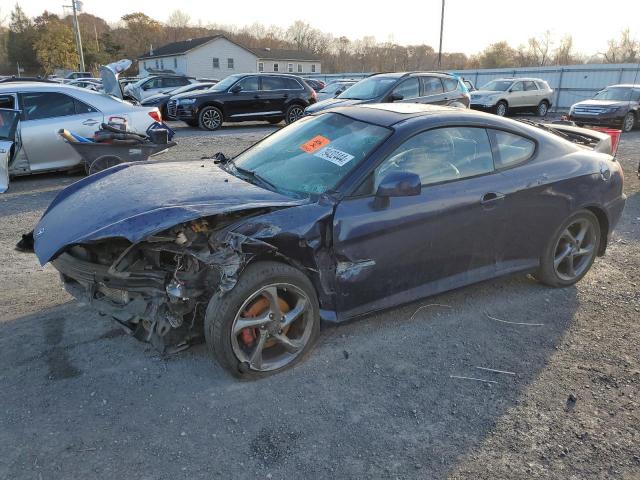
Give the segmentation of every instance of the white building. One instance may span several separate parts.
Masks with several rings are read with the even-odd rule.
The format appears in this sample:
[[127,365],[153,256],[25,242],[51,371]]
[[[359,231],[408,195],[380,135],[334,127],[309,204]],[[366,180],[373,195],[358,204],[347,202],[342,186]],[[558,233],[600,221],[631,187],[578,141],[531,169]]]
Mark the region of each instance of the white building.
[[311,53],[301,51],[263,48],[258,49],[245,47],[228,39],[223,34],[206,37],[171,43],[150,51],[138,59],[140,75],[144,76],[155,70],[167,70],[198,78],[222,79],[229,75],[236,73],[275,72],[299,74],[306,73],[321,73],[321,61]]

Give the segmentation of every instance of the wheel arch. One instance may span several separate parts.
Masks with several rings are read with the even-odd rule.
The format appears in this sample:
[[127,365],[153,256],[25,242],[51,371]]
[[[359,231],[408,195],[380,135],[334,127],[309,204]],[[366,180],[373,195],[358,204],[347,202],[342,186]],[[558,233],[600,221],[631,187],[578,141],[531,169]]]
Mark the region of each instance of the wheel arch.
[[598,256],[604,255],[606,251],[608,241],[608,237],[610,226],[609,220],[605,210],[600,207],[596,205],[589,205],[584,207],[587,210],[594,214],[597,218],[600,230],[600,234],[601,239],[600,244],[598,248]]
[[225,115],[225,111],[223,106],[222,103],[215,101],[207,101],[201,105],[198,109],[198,117],[200,114],[201,110],[207,107],[213,107],[218,108],[222,113],[224,119]]

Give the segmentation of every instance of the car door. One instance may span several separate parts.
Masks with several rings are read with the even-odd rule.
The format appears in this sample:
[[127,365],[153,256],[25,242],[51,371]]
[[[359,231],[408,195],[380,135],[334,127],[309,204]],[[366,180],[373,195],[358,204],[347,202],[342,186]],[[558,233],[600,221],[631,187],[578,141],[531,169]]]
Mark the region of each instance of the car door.
[[164,84],[164,79],[161,77],[155,77],[143,83],[140,87],[139,100],[141,101],[151,96],[162,92],[165,87]]
[[224,103],[225,114],[229,118],[241,119],[243,117],[249,117],[261,114],[265,109],[264,101],[261,96],[259,88],[259,78],[256,76],[247,76],[235,83],[230,89]]
[[422,103],[437,104],[445,104],[449,101],[445,97],[444,90],[441,79],[439,77],[431,76],[422,76],[420,78],[421,82],[423,99]]
[[524,81],[524,86],[525,94],[523,98],[523,104],[520,106],[530,107],[537,106],[542,98],[541,92],[538,88],[537,84],[533,81]]
[[286,87],[286,83],[282,77],[267,75],[261,77],[261,90],[260,95],[264,109],[263,114],[277,116],[284,115],[290,92]]
[[526,106],[526,98],[527,94],[524,89],[524,83],[521,81],[517,81],[513,83],[508,92],[507,99],[510,108],[518,108]]
[[[337,272],[338,308],[347,315],[364,313],[391,306],[494,276],[498,270],[505,227],[505,213],[502,207],[501,176],[494,172],[492,151],[486,131],[482,128],[457,127],[428,130],[413,136],[392,150],[369,177],[360,195],[342,200],[336,208],[334,219],[334,248],[338,262]],[[381,207],[373,194],[384,177],[397,171],[411,172],[419,175],[422,185],[421,194],[414,196],[389,198]]]
[[31,171],[67,168],[80,163],[81,158],[69,144],[58,135],[59,129],[65,129],[75,134],[86,137],[92,137],[95,131],[103,121],[103,115],[95,108],[69,95],[59,92],[27,92],[20,94],[20,104],[22,112],[22,118],[20,124],[20,134],[22,147],[28,159]]
[[11,157],[14,151],[15,136],[19,119],[19,111],[11,108],[1,108],[3,95],[0,95],[0,194],[7,190],[9,182],[9,169],[11,161]]
[[424,103],[424,99],[422,98],[421,91],[420,81],[418,77],[411,77],[402,81],[392,89],[388,98],[388,101],[392,101],[395,103]]

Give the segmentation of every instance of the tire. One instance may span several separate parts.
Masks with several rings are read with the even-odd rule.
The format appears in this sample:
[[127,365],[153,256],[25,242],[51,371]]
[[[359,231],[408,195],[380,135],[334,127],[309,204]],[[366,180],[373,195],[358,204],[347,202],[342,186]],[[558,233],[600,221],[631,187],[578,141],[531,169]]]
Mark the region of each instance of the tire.
[[544,117],[547,115],[549,107],[549,103],[545,100],[544,100],[539,103],[539,104],[536,109],[536,112],[537,116]]
[[90,165],[85,163],[85,169],[87,175],[91,175],[124,162],[120,157],[112,155],[104,155],[99,157],[92,161]]
[[216,107],[210,106],[206,106],[201,109],[198,116],[198,124],[201,129],[212,131],[219,129],[222,125],[223,121],[223,115],[220,109]]
[[622,131],[624,132],[628,132],[632,131],[635,125],[636,118],[633,112],[628,112],[625,116],[622,123]]
[[[211,353],[221,366],[234,376],[243,379],[256,379],[275,374],[292,367],[302,360],[312,348],[319,336],[320,322],[318,302],[315,290],[309,279],[299,270],[283,263],[267,261],[260,261],[248,266],[242,274],[233,289],[224,294],[215,294],[211,299],[207,308],[204,325],[206,343]],[[274,311],[268,296],[260,295],[268,290],[277,292],[278,311],[284,314],[281,321],[286,323],[288,314],[296,318],[289,325],[280,330],[282,323],[267,314]],[[290,352],[277,337],[281,338],[283,333],[285,338],[299,348]],[[260,301],[267,304],[266,309],[247,315]],[[241,325],[254,320],[268,323],[258,327],[253,325],[242,329]],[[254,363],[251,358],[261,343],[263,355]],[[300,298],[305,310],[300,310]]]
[[287,109],[285,115],[285,121],[287,125],[291,124],[300,118],[304,115],[304,107],[299,104],[291,104]]
[[506,102],[501,100],[496,105],[495,110],[495,114],[499,116],[506,116],[508,112],[508,106]]
[[[598,219],[593,213],[587,210],[580,210],[569,217],[554,234],[547,245],[540,260],[540,267],[534,276],[542,283],[554,287],[564,287],[572,285],[581,280],[591,267],[599,249],[601,238],[601,231]],[[582,226],[587,229],[581,240],[579,238]],[[574,274],[567,273],[569,262]],[[589,250],[589,253],[579,253],[583,250]],[[562,261],[558,262],[562,257]]]

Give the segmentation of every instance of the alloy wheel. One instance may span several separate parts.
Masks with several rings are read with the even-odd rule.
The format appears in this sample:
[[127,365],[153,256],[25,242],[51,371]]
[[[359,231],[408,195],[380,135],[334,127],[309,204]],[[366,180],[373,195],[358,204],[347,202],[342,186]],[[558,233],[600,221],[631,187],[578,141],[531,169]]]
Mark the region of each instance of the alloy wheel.
[[299,106],[295,106],[291,108],[290,109],[288,113],[288,123],[292,123],[296,121],[301,118],[304,114],[304,110],[300,107]]
[[216,109],[210,109],[203,112],[202,117],[202,122],[204,126],[208,129],[213,130],[217,129],[220,125],[222,120],[220,114]]
[[496,114],[499,116],[505,116],[507,111],[506,103],[505,105],[503,102],[499,102],[496,108]]
[[294,361],[302,353],[312,334],[313,324],[311,313],[311,302],[306,293],[294,285],[281,283],[264,286],[249,296],[239,309],[231,326],[231,343],[233,352],[237,359],[251,370],[264,372],[279,369]]
[[634,113],[629,112],[624,118],[623,124],[623,128],[622,128],[624,132],[628,132],[632,130],[634,126],[635,122],[635,118],[633,114]]
[[565,281],[572,281],[582,275],[589,267],[593,258],[596,253],[596,247],[597,237],[594,224],[587,219],[581,218],[572,223],[563,231],[558,240],[554,252],[554,267],[556,275],[561,279]]
[[538,116],[545,117],[548,111],[548,106],[546,102],[543,102],[539,104],[538,109]]

